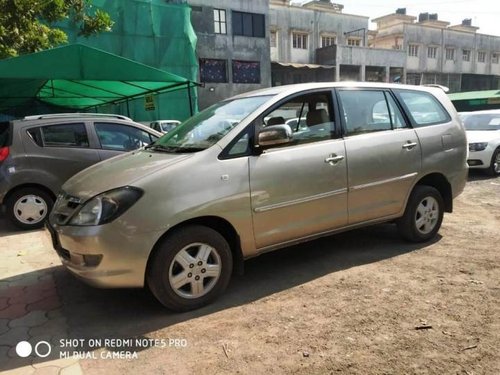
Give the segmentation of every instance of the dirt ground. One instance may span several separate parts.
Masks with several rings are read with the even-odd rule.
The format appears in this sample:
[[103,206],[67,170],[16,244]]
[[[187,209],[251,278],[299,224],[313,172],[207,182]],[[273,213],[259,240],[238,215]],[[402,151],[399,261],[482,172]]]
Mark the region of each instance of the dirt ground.
[[94,337],[140,338],[182,340],[180,346],[154,347],[138,352],[138,358],[127,360],[82,359],[78,362],[85,374],[155,373],[160,374],[480,374],[500,374],[500,257],[498,253],[500,241],[500,178],[487,178],[480,174],[473,174],[463,194],[456,200],[453,214],[446,214],[440,234],[434,242],[421,245],[408,244],[399,238],[394,225],[385,224],[337,235],[261,256],[247,262],[245,276],[234,277],[227,292],[214,304],[193,312],[182,314],[169,313],[139,290],[99,290],[85,286],[56,264],[51,267],[62,303],[61,312],[71,338]]
[[[150,338],[178,338],[187,340],[187,346],[179,348],[151,348],[149,353],[134,360],[115,363],[111,373],[134,372],[146,367],[158,373],[185,374],[198,373],[265,374],[298,373],[325,374],[500,374],[500,258],[498,253],[500,241],[500,178],[493,179],[474,173],[463,194],[455,202],[455,213],[446,215],[439,237],[433,243],[415,246],[400,241],[393,225],[381,225],[330,237],[263,256],[247,262],[245,275],[234,279],[226,296],[214,305],[197,312],[165,318],[166,328],[157,328],[143,335]],[[89,360],[81,362],[83,370],[110,372],[106,361]]]

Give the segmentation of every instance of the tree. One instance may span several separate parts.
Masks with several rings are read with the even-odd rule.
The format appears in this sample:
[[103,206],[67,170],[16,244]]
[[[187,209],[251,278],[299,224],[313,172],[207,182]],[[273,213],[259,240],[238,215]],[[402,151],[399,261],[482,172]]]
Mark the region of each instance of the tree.
[[67,42],[67,36],[64,31],[54,26],[56,22],[70,20],[73,25],[79,29],[79,35],[87,37],[93,34],[105,31],[110,31],[113,23],[108,13],[98,9],[94,11],[91,4],[91,0],[0,0],[0,59],[38,51],[51,48]]

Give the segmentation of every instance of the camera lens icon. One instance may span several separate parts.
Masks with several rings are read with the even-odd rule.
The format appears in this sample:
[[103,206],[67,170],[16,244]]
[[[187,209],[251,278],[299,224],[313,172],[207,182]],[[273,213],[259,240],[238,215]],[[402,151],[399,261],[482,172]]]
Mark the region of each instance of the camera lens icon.
[[[50,355],[52,348],[50,344],[46,341],[40,341],[35,345],[34,350],[35,354],[40,358],[44,358]],[[25,341],[20,341],[16,346],[16,352],[19,357],[25,358],[31,355],[33,351],[33,347],[29,342]]]

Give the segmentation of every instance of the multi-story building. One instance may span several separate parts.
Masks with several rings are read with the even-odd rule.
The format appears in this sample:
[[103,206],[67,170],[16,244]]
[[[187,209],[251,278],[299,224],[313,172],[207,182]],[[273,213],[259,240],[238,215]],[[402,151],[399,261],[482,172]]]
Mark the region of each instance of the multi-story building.
[[477,33],[478,27],[471,26],[471,19],[464,19],[462,24],[450,26],[449,22],[439,20],[437,14],[421,13],[418,18],[406,14],[406,10],[402,8],[393,13],[373,20],[377,25],[377,30],[370,42],[371,47],[406,51],[405,67],[405,82],[411,84],[441,84],[449,87],[451,91],[463,91],[495,89],[500,88],[500,37]]
[[187,2],[192,8],[191,21],[198,38],[196,50],[199,64],[199,81],[206,85],[199,89],[199,107],[203,108],[220,100],[236,94],[264,87],[302,82],[351,80],[397,82],[416,84],[440,84],[450,87],[451,91],[462,91],[500,88],[500,37],[477,33],[478,28],[471,25],[470,20],[465,20],[459,25],[450,26],[448,22],[439,20],[436,14],[423,13],[417,18],[406,14],[406,9],[399,9],[394,13],[373,20],[377,25],[377,30],[369,31],[369,17],[343,13],[343,5],[334,3],[329,0],[314,0],[298,3],[288,0],[168,0],[172,2]]
[[269,20],[272,73],[273,85],[315,81],[363,80],[372,81],[393,81],[402,76],[406,55],[402,51],[371,48],[367,46],[369,32],[368,27],[368,17],[342,13],[343,5],[332,3],[328,0],[313,0],[299,5],[286,0],[270,0]]
[[271,76],[269,36],[268,18],[269,10],[269,0],[219,0],[215,1],[187,0],[192,9],[191,21],[198,38],[196,50],[199,61],[199,80],[206,85],[198,89],[199,105],[201,109],[225,98],[241,93],[271,86]]

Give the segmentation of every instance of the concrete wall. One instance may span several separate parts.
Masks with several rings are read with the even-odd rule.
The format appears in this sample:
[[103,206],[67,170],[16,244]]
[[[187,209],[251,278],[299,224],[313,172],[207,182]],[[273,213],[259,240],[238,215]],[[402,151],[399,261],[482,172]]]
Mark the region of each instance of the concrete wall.
[[[213,1],[189,0],[192,10],[191,20],[198,38],[197,49],[198,58],[223,59],[227,61],[227,67],[228,83],[207,83],[205,88],[198,88],[200,110],[223,99],[245,92],[271,86],[271,75],[269,33],[268,0],[254,0],[250,1],[240,0],[221,0]],[[232,24],[232,10],[265,15],[266,38],[237,36],[233,35]],[[260,62],[261,84],[240,84],[232,83],[232,60],[256,61]],[[227,28],[227,34],[214,34],[213,8],[226,10]]]
[[[277,47],[273,54],[277,61],[299,63],[314,63],[315,57],[316,49],[321,48],[321,34],[335,35],[337,39],[337,44],[345,44],[347,36],[344,35],[345,32],[363,28],[368,29],[368,17],[338,13],[323,12],[316,10],[307,9],[295,6],[276,6],[271,4],[269,12],[269,26],[277,31]],[[307,50],[297,49],[292,48],[292,31],[308,33],[308,46]],[[363,36],[362,30],[359,34],[354,34],[351,36]]]

